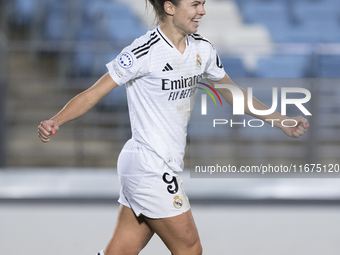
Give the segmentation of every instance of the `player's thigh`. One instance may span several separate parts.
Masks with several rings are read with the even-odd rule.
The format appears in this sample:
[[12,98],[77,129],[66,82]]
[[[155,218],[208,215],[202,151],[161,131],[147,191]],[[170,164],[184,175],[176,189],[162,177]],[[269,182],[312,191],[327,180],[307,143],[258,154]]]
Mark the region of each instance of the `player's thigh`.
[[106,248],[104,252],[107,255],[130,255],[138,254],[145,246],[152,237],[154,233],[146,222],[144,216],[139,217],[137,218],[134,213],[131,209],[125,206],[121,205],[120,207],[116,225],[113,235]]
[[202,249],[198,232],[190,209],[184,213],[174,217],[159,219],[152,219],[146,218],[147,223],[150,225],[151,229],[157,233],[166,245],[174,255],[198,255],[202,253]]

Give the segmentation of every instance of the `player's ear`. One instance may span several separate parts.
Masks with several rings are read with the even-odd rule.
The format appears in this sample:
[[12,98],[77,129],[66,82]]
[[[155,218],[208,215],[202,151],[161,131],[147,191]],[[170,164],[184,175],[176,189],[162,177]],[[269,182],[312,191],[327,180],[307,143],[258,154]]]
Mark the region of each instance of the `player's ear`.
[[164,9],[167,15],[173,16],[175,11],[175,6],[170,1],[166,1],[164,4]]

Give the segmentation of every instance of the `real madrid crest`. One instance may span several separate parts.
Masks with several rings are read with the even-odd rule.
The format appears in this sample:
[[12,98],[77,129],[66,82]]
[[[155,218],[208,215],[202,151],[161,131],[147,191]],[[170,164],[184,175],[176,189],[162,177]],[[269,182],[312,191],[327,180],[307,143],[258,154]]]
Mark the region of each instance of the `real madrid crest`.
[[199,54],[197,54],[196,57],[197,57],[196,61],[197,67],[201,67],[202,63],[202,62],[201,58]]
[[174,200],[173,204],[175,208],[179,209],[183,206],[183,202],[181,198],[180,199],[178,195],[176,195],[175,197],[174,195]]

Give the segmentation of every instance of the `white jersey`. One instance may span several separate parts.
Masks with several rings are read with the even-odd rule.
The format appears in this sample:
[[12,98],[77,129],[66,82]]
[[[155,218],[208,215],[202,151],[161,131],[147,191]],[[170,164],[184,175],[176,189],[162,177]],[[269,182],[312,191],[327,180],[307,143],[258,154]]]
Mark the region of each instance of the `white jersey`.
[[184,166],[183,160],[186,142],[187,127],[191,112],[193,108],[199,82],[203,79],[219,80],[224,77],[225,72],[214,47],[209,41],[197,34],[186,35],[186,49],[182,55],[158,27],[134,41],[131,45],[123,49],[116,59],[107,64],[110,76],[119,85],[126,84],[128,103],[132,132],[132,138],[162,158],[173,171],[182,171]]

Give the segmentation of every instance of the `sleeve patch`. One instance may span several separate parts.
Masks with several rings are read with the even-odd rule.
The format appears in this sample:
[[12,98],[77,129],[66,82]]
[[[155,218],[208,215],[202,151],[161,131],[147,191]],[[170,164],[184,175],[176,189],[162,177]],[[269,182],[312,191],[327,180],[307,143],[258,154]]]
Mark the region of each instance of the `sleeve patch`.
[[118,64],[125,69],[128,69],[132,67],[133,65],[133,58],[128,52],[124,52],[120,54],[117,59],[118,59]]
[[113,69],[118,77],[121,78],[124,76],[123,72],[120,70],[118,65],[117,64],[115,59],[112,63],[112,65]]

